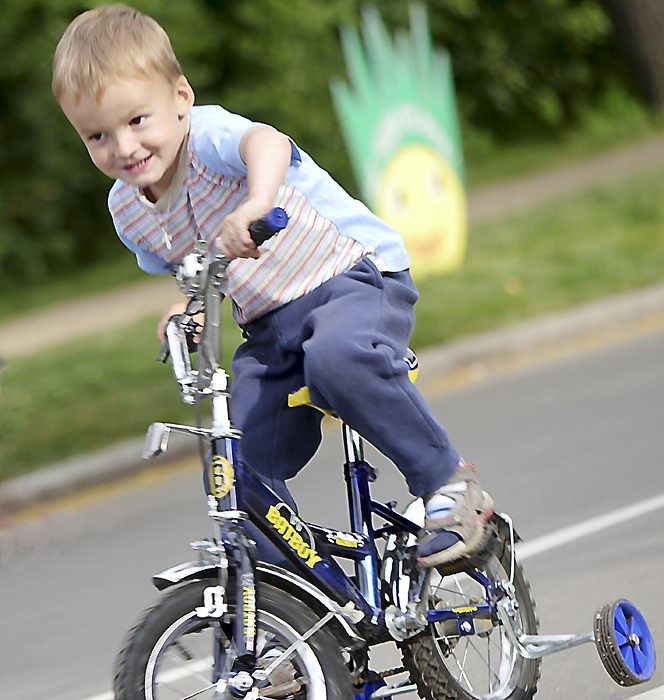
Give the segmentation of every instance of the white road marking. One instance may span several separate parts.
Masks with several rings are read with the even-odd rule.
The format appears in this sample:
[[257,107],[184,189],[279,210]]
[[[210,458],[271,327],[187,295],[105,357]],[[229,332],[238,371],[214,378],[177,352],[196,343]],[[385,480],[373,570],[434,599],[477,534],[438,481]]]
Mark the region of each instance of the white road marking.
[[[524,560],[608,528],[658,510],[664,508],[664,494],[659,495],[587,520],[540,537],[517,545],[518,560]],[[664,685],[633,697],[628,700],[664,700]],[[113,692],[108,692],[88,697],[82,700],[113,700]]]
[[664,700],[664,686],[660,686],[641,694],[632,697],[627,700]]
[[517,552],[519,560],[524,560],[579,539],[660,509],[664,508],[664,493],[655,497],[641,501],[625,507],[616,509],[603,515],[592,518],[529,541],[517,544]]

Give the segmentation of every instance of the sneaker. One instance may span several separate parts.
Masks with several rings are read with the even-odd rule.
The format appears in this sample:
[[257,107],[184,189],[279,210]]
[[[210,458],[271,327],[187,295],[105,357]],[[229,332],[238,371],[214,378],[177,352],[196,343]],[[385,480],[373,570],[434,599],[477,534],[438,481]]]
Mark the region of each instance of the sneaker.
[[487,523],[494,511],[493,499],[480,487],[476,474],[476,466],[471,463],[461,463],[449,482],[425,498],[426,519],[420,538],[418,550],[418,561],[424,568],[432,568],[470,556],[482,546],[486,537]]
[[[283,700],[296,697],[296,693],[303,689],[302,683],[298,679],[298,674],[296,669],[289,657],[278,665],[270,674],[264,684],[260,685],[261,697],[279,699]],[[283,653],[284,649],[275,647],[271,647],[260,656],[257,660],[257,669],[266,669]]]

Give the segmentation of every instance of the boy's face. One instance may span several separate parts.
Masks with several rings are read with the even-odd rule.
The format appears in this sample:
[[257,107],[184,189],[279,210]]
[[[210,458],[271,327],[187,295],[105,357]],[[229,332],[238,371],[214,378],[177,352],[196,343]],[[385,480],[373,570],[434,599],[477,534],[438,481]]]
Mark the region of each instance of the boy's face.
[[148,189],[153,198],[158,198],[169,185],[177,166],[177,156],[188,126],[188,113],[194,101],[193,90],[183,76],[174,85],[163,78],[150,79],[134,78],[118,79],[109,85],[98,100],[90,95],[83,94],[76,99],[65,95],[61,101],[62,110],[79,134],[97,168],[113,179],[119,179],[142,189]]

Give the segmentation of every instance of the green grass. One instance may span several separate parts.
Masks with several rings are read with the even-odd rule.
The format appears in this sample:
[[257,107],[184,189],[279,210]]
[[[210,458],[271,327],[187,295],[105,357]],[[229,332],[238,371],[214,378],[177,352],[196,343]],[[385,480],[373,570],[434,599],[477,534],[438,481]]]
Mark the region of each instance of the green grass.
[[[413,343],[416,348],[508,324],[549,311],[664,280],[664,170],[583,193],[524,215],[473,228],[465,268],[453,274],[429,278],[419,284],[422,297],[418,307],[418,320]],[[2,393],[2,438],[4,477],[11,477],[61,459],[140,434],[154,420],[190,421],[194,412],[182,404],[168,369],[155,362],[154,327],[157,319],[150,317],[129,327],[13,361],[0,374]],[[226,361],[240,337],[230,321],[225,346]]]
[[428,345],[501,326],[543,313],[631,289],[647,286],[664,280],[664,170],[656,173],[634,177],[607,187],[597,188],[528,213],[476,227],[471,233],[467,261],[463,269],[453,274],[429,278],[419,284],[422,298],[418,306],[418,321],[413,340],[416,346]]
[[[1,476],[6,478],[140,434],[153,421],[192,423],[195,411],[182,403],[169,366],[154,361],[159,350],[155,337],[157,316],[148,316],[129,326],[75,343],[64,344],[35,355],[11,361],[0,373],[2,407]],[[239,328],[226,316],[223,361],[229,367],[232,352],[240,341]]]

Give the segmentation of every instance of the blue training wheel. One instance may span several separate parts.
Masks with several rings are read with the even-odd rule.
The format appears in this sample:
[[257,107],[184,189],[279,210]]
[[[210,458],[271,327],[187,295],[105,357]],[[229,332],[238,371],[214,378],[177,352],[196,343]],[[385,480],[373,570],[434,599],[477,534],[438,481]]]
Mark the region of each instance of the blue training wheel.
[[616,683],[623,686],[635,685],[649,680],[653,675],[656,664],[656,655],[653,639],[645,619],[637,607],[627,600],[619,600],[611,604],[606,604],[597,611],[594,621],[594,637],[601,661],[609,674]]

